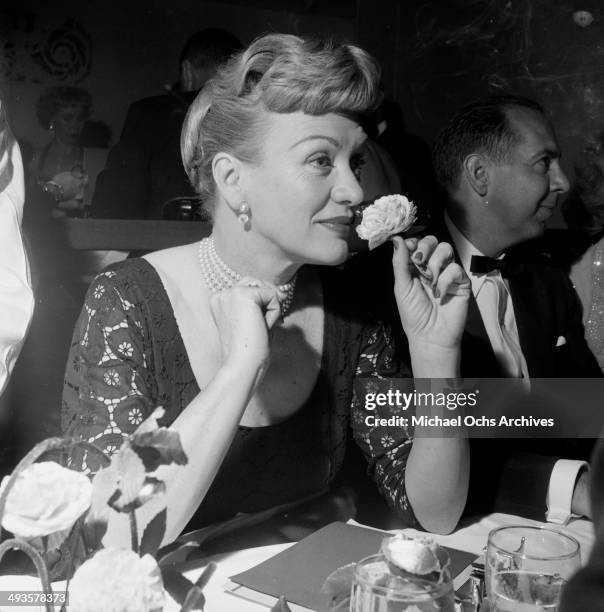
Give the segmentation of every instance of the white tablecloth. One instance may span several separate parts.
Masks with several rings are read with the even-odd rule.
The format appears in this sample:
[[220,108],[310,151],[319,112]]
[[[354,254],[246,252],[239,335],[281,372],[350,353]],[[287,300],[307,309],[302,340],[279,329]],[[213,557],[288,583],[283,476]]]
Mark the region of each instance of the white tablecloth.
[[[270,607],[236,597],[226,591],[230,583],[229,577],[248,569],[262,562],[293,545],[289,543],[249,549],[220,555],[207,559],[217,563],[217,570],[205,588],[206,603],[205,612],[262,612]],[[526,525],[544,525],[539,522],[503,514],[492,514],[447,536],[433,535],[434,539],[443,545],[477,554],[481,553],[486,543],[489,531],[500,526],[521,524]],[[593,543],[594,536],[592,522],[585,520],[574,520],[567,527],[551,526],[575,537],[581,545],[582,563],[586,562]],[[0,576],[0,591],[24,589],[31,590],[40,589],[39,582],[32,578]],[[43,612],[43,607],[32,607],[6,608],[0,605],[0,611]],[[199,567],[184,573],[192,581],[196,581],[204,567]],[[170,602],[163,612],[179,612],[180,608],[175,602]],[[421,533],[407,528],[404,532],[410,535]],[[60,590],[60,585],[55,585],[55,590]]]
[[[271,546],[255,548],[217,556],[213,558],[217,563],[217,570],[204,590],[206,597],[206,612],[261,612],[269,607],[240,599],[225,591],[229,584],[228,577],[257,565],[293,544],[280,544]],[[496,513],[488,516],[479,521],[459,530],[448,536],[434,535],[434,539],[443,545],[477,554],[481,553],[487,541],[488,532],[498,527],[508,525],[544,525],[543,523],[520,518],[516,516]],[[575,537],[581,545],[582,563],[586,562],[593,543],[594,536],[592,522],[585,520],[574,520],[567,527],[548,525]],[[203,568],[198,568],[184,574],[190,579],[195,581]],[[410,535],[422,533],[412,529],[403,530]],[[165,612],[178,612],[178,606],[167,608]],[[352,524],[363,526],[350,520]]]

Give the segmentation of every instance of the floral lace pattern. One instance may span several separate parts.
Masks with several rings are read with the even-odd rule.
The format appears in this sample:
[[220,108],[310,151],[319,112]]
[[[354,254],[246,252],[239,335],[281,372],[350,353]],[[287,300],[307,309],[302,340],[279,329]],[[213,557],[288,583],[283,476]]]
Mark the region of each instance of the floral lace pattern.
[[[355,313],[335,280],[337,271],[322,272],[325,297],[324,355],[316,386],[306,403],[293,417],[278,425],[254,429],[240,427],[214,482],[197,513],[197,526],[225,518],[238,512],[251,512],[299,498],[324,489],[335,478],[344,460],[349,429],[367,457],[370,472],[389,503],[413,526],[418,526],[405,493],[404,482],[406,463],[411,445],[410,433],[401,428],[367,427],[357,399],[352,397],[354,376],[409,377],[409,369],[397,367],[389,334],[379,326],[366,327]],[[167,410],[162,424],[169,426],[199,392],[169,300],[157,273],[146,260],[129,260],[112,266],[96,277],[90,287],[75,330],[67,367],[63,401],[63,428],[66,433],[93,442],[108,454],[115,452],[126,434],[130,433],[160,404]],[[93,456],[82,452],[71,455],[71,464],[78,469],[95,472],[100,466]]]
[[[375,410],[369,412],[365,409],[363,398],[357,392],[356,384],[351,407],[351,424],[355,441],[361,448],[368,462],[370,474],[388,503],[410,526],[421,528],[415,517],[407,496],[405,486],[405,477],[407,462],[413,440],[412,430],[399,425],[387,426],[368,426],[365,421],[369,413],[380,419],[396,416],[401,410],[395,406],[377,406]],[[367,336],[359,357],[356,373],[358,377],[372,377],[384,380],[396,378],[407,378],[412,385],[411,371],[403,365],[398,364],[394,356],[395,352],[390,333],[381,327]],[[364,381],[363,388],[371,393],[371,382]]]

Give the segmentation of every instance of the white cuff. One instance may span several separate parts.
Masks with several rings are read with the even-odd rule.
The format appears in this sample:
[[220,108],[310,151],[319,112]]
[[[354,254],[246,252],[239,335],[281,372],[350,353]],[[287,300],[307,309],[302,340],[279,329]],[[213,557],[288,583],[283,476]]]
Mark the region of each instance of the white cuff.
[[548,508],[545,521],[565,525],[574,516],[571,512],[571,506],[573,494],[578,475],[583,468],[589,468],[589,464],[585,461],[575,460],[559,459],[555,464],[552,470],[550,478],[546,503]]

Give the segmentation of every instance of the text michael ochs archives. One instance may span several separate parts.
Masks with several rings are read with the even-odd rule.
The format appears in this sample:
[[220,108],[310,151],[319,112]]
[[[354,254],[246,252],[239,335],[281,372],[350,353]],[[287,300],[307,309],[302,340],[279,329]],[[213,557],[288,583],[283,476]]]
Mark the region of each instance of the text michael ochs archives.
[[[398,389],[391,389],[381,393],[365,392],[365,410],[369,413],[365,417],[365,424],[370,427],[380,426],[413,427],[478,427],[482,428],[499,427],[523,428],[530,427],[554,427],[555,422],[554,418],[536,418],[529,415],[511,416],[505,415],[491,416],[462,414],[466,408],[477,407],[480,390],[457,392],[420,392],[416,390],[405,392]],[[374,412],[383,407],[389,407],[390,416],[380,416]],[[416,414],[398,414],[399,410],[404,412],[410,409]]]

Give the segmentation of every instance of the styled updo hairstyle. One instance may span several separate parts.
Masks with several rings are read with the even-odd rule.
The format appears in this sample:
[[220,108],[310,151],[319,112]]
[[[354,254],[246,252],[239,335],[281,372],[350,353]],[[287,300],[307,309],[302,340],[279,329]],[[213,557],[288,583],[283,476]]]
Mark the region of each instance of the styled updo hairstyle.
[[215,202],[215,185],[212,173],[212,162],[217,153],[226,152],[247,163],[258,161],[264,112],[289,113],[300,111],[315,116],[334,113],[358,120],[375,109],[379,100],[379,68],[374,59],[366,52],[356,46],[301,38],[293,35],[271,34],[256,39],[247,49],[233,57],[200,92],[190,108],[184,123],[181,138],[181,150],[184,166],[193,187],[201,196],[207,210],[211,215]]

